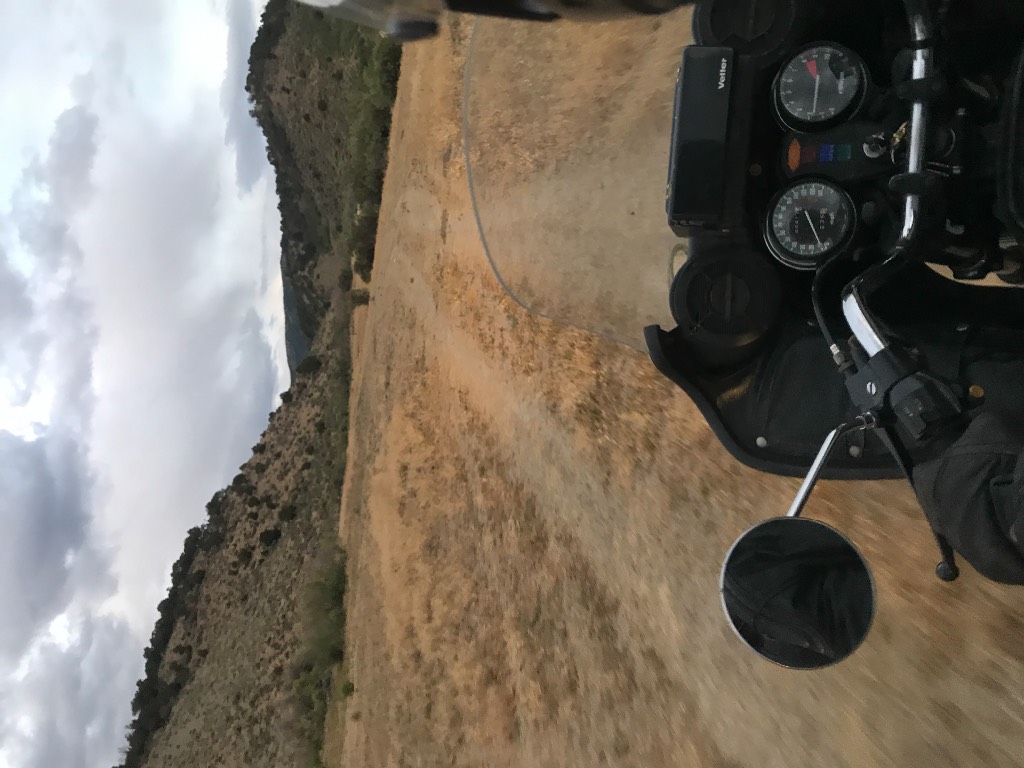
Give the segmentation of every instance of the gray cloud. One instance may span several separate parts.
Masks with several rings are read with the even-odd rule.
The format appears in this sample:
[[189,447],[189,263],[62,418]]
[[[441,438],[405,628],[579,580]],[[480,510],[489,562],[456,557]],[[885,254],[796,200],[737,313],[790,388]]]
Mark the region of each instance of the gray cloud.
[[[110,690],[123,691],[132,687],[135,669],[124,662],[126,657],[141,656],[141,645],[124,624],[110,617],[84,617],[74,628],[79,636],[67,649],[48,642],[37,649],[38,659],[17,691],[0,700],[0,737],[13,754],[15,764],[27,768],[105,768],[115,762],[116,754],[112,746],[121,742],[125,722],[130,718],[129,696],[122,696],[116,705],[108,704]],[[38,716],[39,731],[28,737],[15,731],[14,720],[26,714]]]
[[252,0],[228,0],[226,13],[228,29],[227,69],[221,92],[221,105],[226,118],[226,144],[235,148],[236,156],[236,175],[239,188],[247,193],[269,168],[266,158],[265,139],[255,120],[249,113],[250,108],[245,88],[248,67],[249,49],[256,35],[257,27],[253,17]]
[[0,247],[0,370],[5,373],[3,384],[8,399],[14,404],[23,405],[32,393],[41,355],[45,342],[42,336],[31,328],[34,309],[29,295],[27,282],[11,265],[4,250]]
[[[29,162],[12,202],[12,220],[18,241],[12,245],[32,264],[28,279],[21,277],[6,258],[0,264],[0,289],[10,302],[0,314],[0,327],[5,330],[0,348],[0,374],[22,380],[29,391],[41,387],[52,395],[51,424],[40,438],[32,441],[0,431],[0,522],[5,530],[0,545],[0,669],[8,674],[37,645],[47,626],[75,600],[90,600],[109,594],[113,587],[106,558],[90,542],[92,476],[86,460],[92,409],[92,354],[95,342],[88,303],[82,298],[80,282],[82,251],[72,232],[71,222],[91,198],[91,172],[97,149],[97,116],[80,106],[65,111],[56,121],[46,154]],[[49,713],[61,707],[67,690],[59,697],[49,696],[40,683],[21,681],[17,690],[0,703],[16,702],[15,716]],[[47,659],[44,667],[39,660],[29,666],[29,678],[44,674],[52,687],[77,679],[75,675],[53,677],[57,659]],[[20,744],[32,754],[24,735],[14,731],[8,715],[1,729],[4,747]],[[51,735],[36,733],[31,740],[40,749],[52,749]],[[49,714],[38,721],[46,728],[55,727]],[[67,760],[50,765],[72,765]],[[93,711],[95,702],[81,712]]]
[[[206,390],[205,396],[196,398],[193,402],[199,402],[199,415],[204,424],[223,424],[222,428],[215,437],[206,430],[192,459],[198,472],[202,464],[218,466],[223,473],[233,472],[235,464],[220,457],[235,457],[248,455],[257,435],[265,427],[270,406],[274,399],[277,374],[269,346],[263,335],[262,321],[241,293],[222,307],[220,322],[228,329],[229,336],[213,345],[204,342],[206,324],[200,321],[193,326],[195,349],[206,347],[201,368],[202,374],[220,385]],[[239,416],[226,423],[223,414],[229,410]]]
[[70,233],[69,219],[89,197],[89,177],[96,151],[97,117],[79,106],[65,112],[57,119],[46,156],[30,161],[12,207],[20,245],[31,256],[34,272],[29,280],[22,279],[6,261],[0,262],[0,291],[9,302],[0,313],[0,330],[4,330],[0,356],[4,378],[13,378],[31,391],[44,377],[54,397],[53,427],[39,440],[29,441],[0,431],[0,519],[6,532],[0,541],[0,581],[6,588],[0,594],[0,658],[9,666],[24,653],[31,639],[68,604],[72,572],[87,562],[92,573],[76,573],[83,586],[103,579],[105,568],[92,555],[81,556],[87,545],[89,479],[82,442],[88,437],[91,406],[91,353],[93,340],[88,309],[77,292],[76,275],[82,253]]
[[0,539],[0,581],[5,587],[0,593],[0,656],[9,666],[22,656],[36,633],[62,610],[67,601],[68,571],[64,559],[83,545],[87,520],[79,493],[81,482],[74,462],[67,463],[67,452],[46,438],[29,443],[6,432],[0,432],[0,486],[3,496],[0,518],[5,534]]
[[[36,274],[28,280],[12,267],[5,249],[0,251],[0,369],[11,386],[14,403],[23,404],[36,385],[42,356],[52,341],[45,329],[47,314],[52,310],[66,315],[76,303],[73,286],[65,283],[73,278],[82,253],[70,233],[70,219],[90,195],[89,175],[96,153],[97,117],[81,106],[64,111],[57,119],[46,156],[29,161],[11,203],[11,219],[22,250],[27,251]],[[59,327],[82,331],[84,313]],[[78,339],[67,345],[76,350],[83,348]],[[33,290],[32,282],[42,282],[44,291]],[[34,301],[31,294],[41,294],[44,298]]]
[[[50,303],[56,304],[73,297],[78,288],[74,283],[81,259],[81,250],[71,233],[71,221],[91,195],[90,174],[96,154],[97,117],[82,106],[76,106],[62,113],[57,119],[46,156],[33,158],[25,169],[20,186],[15,190],[11,203],[11,215],[22,250],[31,261],[33,274],[28,282],[37,285],[21,285],[26,297],[19,304],[19,320],[24,328],[29,315],[45,314]],[[42,297],[33,302],[27,298],[30,292]],[[32,311],[27,310],[28,303],[34,304]]]
[[75,423],[79,437],[85,436],[91,387],[91,354],[95,339],[88,303],[83,299],[81,286],[82,250],[71,230],[73,220],[92,197],[91,173],[97,152],[98,117],[80,105],[65,111],[57,118],[45,157],[31,160],[12,202],[12,213],[21,247],[31,258],[33,273],[25,285],[26,301],[22,302],[20,316],[24,345],[33,346],[38,359],[45,352],[52,365],[49,373],[57,407],[64,410],[53,419],[65,427]]
[[56,211],[67,213],[75,210],[88,196],[91,190],[90,176],[97,151],[98,117],[82,104],[64,111],[57,119],[45,162],[34,165],[33,172],[36,181],[49,187],[51,205]]
[[32,305],[27,293],[27,283],[10,265],[5,251],[0,248],[0,338],[6,338],[13,332],[25,317],[31,314]]

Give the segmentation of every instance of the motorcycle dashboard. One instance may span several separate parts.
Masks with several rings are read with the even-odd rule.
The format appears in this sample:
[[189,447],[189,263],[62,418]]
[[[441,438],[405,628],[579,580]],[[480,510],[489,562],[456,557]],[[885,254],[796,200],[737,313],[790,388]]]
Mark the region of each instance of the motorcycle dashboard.
[[897,172],[888,139],[899,127],[877,118],[881,96],[862,57],[846,46],[828,39],[805,44],[769,63],[738,55],[731,48],[697,45],[683,49],[674,106],[666,202],[669,227],[680,237],[724,236],[740,245],[763,249],[788,269],[812,270],[853,242],[861,203],[870,198],[871,183]]

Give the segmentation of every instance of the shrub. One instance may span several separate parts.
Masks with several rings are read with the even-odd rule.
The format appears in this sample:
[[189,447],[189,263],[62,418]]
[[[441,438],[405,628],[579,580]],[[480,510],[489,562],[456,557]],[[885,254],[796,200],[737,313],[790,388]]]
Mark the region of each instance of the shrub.
[[302,374],[314,374],[320,371],[323,364],[321,359],[319,356],[312,354],[308,354],[296,368],[296,372]]
[[311,584],[306,599],[306,607],[309,631],[306,641],[305,660],[313,666],[324,668],[343,660],[344,618],[344,601],[347,582],[345,553],[339,549],[327,555],[318,570],[317,576]]
[[335,545],[318,554],[315,576],[306,593],[304,603],[306,633],[303,652],[293,672],[293,692],[297,709],[301,714],[301,725],[311,747],[312,755],[319,755],[323,745],[324,724],[330,699],[333,666],[343,659],[344,619],[344,599],[346,587],[346,566],[345,553]]
[[260,533],[259,538],[260,544],[265,547],[270,547],[276,544],[281,537],[281,531],[277,528],[269,528]]
[[349,294],[351,302],[353,306],[363,306],[368,305],[370,298],[369,292],[365,289],[354,289]]

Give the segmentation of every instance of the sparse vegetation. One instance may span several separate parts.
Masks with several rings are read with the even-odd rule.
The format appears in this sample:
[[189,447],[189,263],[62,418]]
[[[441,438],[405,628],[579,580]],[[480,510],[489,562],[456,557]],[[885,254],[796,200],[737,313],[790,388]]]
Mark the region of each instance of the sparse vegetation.
[[347,582],[346,559],[343,551],[335,547],[322,552],[319,576],[313,581],[306,598],[306,643],[301,662],[296,669],[293,689],[301,714],[301,728],[310,746],[312,768],[320,768],[324,729],[330,694],[331,679],[334,666],[343,660],[345,619],[344,600]]

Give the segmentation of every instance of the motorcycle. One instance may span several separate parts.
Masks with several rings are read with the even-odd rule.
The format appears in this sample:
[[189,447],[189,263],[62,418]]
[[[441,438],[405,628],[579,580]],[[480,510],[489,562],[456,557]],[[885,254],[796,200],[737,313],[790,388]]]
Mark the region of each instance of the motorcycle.
[[[914,466],[940,455],[982,405],[1010,413],[1024,411],[1024,52],[1024,9],[1002,0],[840,0],[824,3],[807,0],[702,0],[692,11],[693,39],[675,70],[674,98],[623,107],[623,85],[610,82],[594,103],[593,129],[568,139],[558,132],[566,73],[548,71],[570,53],[541,38],[512,71],[492,63],[486,52],[514,44],[506,31],[478,24],[471,41],[464,87],[464,145],[475,214],[488,260],[504,290],[526,309],[647,352],[655,366],[694,402],[723,446],[741,463],[772,474],[805,477],[787,515],[760,523],[740,537],[726,556],[721,582],[723,608],[740,638],[767,659],[794,668],[818,668],[847,658],[867,636],[874,613],[874,586],[865,560],[840,532],[800,516],[817,479],[913,479]],[[959,575],[952,546],[937,532],[938,578],[949,582]],[[622,146],[649,147],[644,153],[623,153]]]

